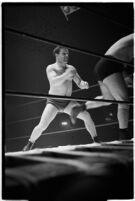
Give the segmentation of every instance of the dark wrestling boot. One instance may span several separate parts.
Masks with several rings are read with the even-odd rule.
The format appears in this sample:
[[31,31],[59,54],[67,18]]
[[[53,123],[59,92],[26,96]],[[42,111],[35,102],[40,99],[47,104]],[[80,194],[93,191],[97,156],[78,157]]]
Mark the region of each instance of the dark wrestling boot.
[[124,129],[119,129],[119,140],[129,140],[130,138],[128,131],[128,129],[126,128]]
[[96,143],[101,143],[101,142],[98,136],[97,136],[93,138],[93,141]]
[[86,105],[85,104],[81,104],[78,106],[76,106],[72,108],[71,113],[70,119],[71,119],[72,124],[75,124],[76,123],[76,119],[79,113],[85,110],[86,110]]
[[28,141],[27,145],[23,148],[23,151],[26,151],[31,150],[34,144],[35,143],[33,143],[29,141]]

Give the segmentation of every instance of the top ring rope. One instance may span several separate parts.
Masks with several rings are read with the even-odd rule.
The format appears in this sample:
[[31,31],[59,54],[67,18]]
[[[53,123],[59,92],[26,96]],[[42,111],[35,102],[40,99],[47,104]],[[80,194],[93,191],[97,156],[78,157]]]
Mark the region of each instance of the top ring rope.
[[122,104],[126,104],[133,105],[133,102],[127,101],[118,101],[114,100],[102,99],[84,98],[78,98],[71,96],[73,97],[63,96],[43,94],[29,93],[28,93],[13,91],[7,91],[6,90],[5,95],[10,96],[22,97],[31,98],[38,98],[42,99],[49,98],[60,100],[64,100],[77,101],[83,102],[90,101],[103,102],[107,102],[115,104],[121,103]]
[[123,28],[124,28],[133,32],[134,30],[131,28],[115,20],[110,17],[106,16],[102,13],[100,13],[91,8],[87,7],[87,5],[81,5],[80,7],[84,9],[88,12],[97,16],[104,18],[104,20],[108,21],[109,23],[109,21],[112,22],[112,23],[122,27]]
[[41,37],[34,36],[34,35],[23,32],[7,27],[5,27],[5,31],[11,32],[16,34],[20,35],[36,40],[50,44],[63,46],[67,47],[67,48],[77,52],[89,55],[92,55],[97,57],[104,58],[108,60],[115,61],[120,63],[125,64],[133,68],[135,67],[131,64],[127,62],[117,59],[103,55],[96,53],[94,53],[94,52],[82,49],[73,47],[73,46],[68,45],[64,43],[59,42],[48,39],[45,39]]

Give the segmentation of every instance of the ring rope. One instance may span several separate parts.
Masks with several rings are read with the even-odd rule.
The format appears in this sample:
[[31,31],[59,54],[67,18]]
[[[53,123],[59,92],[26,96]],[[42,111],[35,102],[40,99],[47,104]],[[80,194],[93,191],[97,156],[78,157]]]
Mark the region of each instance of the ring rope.
[[[19,104],[14,107],[23,107],[27,105],[38,103],[44,101],[44,99],[40,100],[36,100],[28,102],[23,104]],[[88,89],[87,90],[91,89],[92,88],[97,87],[100,85],[98,84],[93,84],[95,85],[90,85]],[[74,89],[72,93],[76,93],[81,91],[85,89],[76,89],[75,91]],[[130,74],[129,76],[131,76]]]
[[[17,108],[21,107],[32,104],[38,103],[44,101],[44,99],[40,99],[42,100],[36,100],[28,102],[23,104],[19,104],[14,107],[19,107]],[[91,85],[89,88],[89,89],[99,86],[99,84],[93,84],[95,85]],[[72,93],[76,93],[85,89],[77,89],[72,91],[74,92]]]
[[[34,101],[36,100],[28,102],[23,104],[19,104],[14,107],[23,107],[27,105],[38,103],[44,101],[44,99],[40,100],[38,100]],[[90,85],[88,90],[95,87],[99,87],[99,84],[93,84],[95,85]],[[74,89],[72,93],[76,93],[81,91],[85,89],[76,89],[75,91]],[[131,73],[128,77],[132,75]]]
[[109,17],[104,16],[103,14],[99,13],[94,10],[93,11],[90,7],[90,10],[87,6],[81,5],[81,9],[82,8],[86,10],[91,13],[103,18],[106,20],[111,22],[115,24],[124,28],[133,32],[134,30],[119,22],[117,22]]
[[[27,121],[29,121],[41,118],[41,114],[40,116],[37,116],[23,119],[12,121],[5,123],[7,126],[12,125],[17,123],[21,123]],[[128,98],[134,98],[132,96]],[[45,101],[43,100],[45,99],[41,100],[41,101]],[[36,100],[35,102],[37,103]],[[86,109],[89,110],[91,109]],[[40,101],[39,99],[38,101]],[[34,101],[33,100],[33,102],[34,102]],[[95,107],[95,109],[96,109],[96,108]]]
[[83,49],[77,48],[74,47],[66,44],[62,42],[63,43],[55,41],[49,39],[45,39],[41,37],[34,36],[34,35],[23,32],[7,27],[5,27],[5,31],[11,32],[16,34],[20,35],[36,40],[50,44],[63,46],[67,47],[67,48],[77,52],[89,55],[95,56],[100,58],[104,58],[108,60],[115,61],[119,63],[125,64],[132,67],[133,68],[135,67],[130,63],[117,59],[103,55],[96,53],[94,53],[94,52]]
[[34,104],[39,103],[44,101],[46,100],[42,99],[40,100],[36,100],[32,101],[22,104],[15,105],[13,109],[14,111],[14,108],[20,108],[25,106]]
[[[23,107],[27,105],[33,104],[34,102],[34,104],[37,103],[44,101],[44,99],[40,100],[38,100],[27,102],[29,103],[19,104],[14,107]],[[93,84],[95,85],[92,85],[88,88],[90,89],[95,87],[100,85],[98,84]],[[72,92],[75,93],[76,93],[85,89],[77,89]]]
[[[43,136],[53,134],[58,134],[62,133],[69,132],[77,131],[87,129],[84,127],[79,127],[81,128],[70,129],[61,131],[47,132],[48,133],[43,132],[42,135]],[[105,126],[116,125],[119,123],[117,122],[110,122],[112,123],[100,124],[99,124],[95,126],[96,128]],[[7,137],[6,141],[19,139],[28,138],[31,136],[20,136],[22,137],[18,136],[20,137],[8,138]],[[133,122],[133,119],[130,119],[129,122]]]
[[133,105],[133,102],[127,101],[118,101],[114,100],[102,99],[84,98],[77,98],[72,96],[72,97],[56,95],[58,96],[55,95],[45,94],[27,93],[25,92],[9,91],[6,91],[5,95],[10,96],[14,96],[26,98],[39,98],[37,99],[41,98],[40,99],[50,98],[58,100],[63,100],[78,101],[83,102],[90,101],[103,102],[107,102],[115,104],[121,103],[119,104],[126,104]]
[[[85,90],[88,90],[95,87],[99,86],[99,84],[93,84],[95,85],[90,85],[88,89]],[[83,90],[85,89],[77,89],[72,92],[75,93]]]
[[38,116],[27,118],[14,121],[11,121],[4,124],[7,126],[12,125],[17,123],[26,122],[24,121],[29,121],[41,118],[41,116],[42,115]]

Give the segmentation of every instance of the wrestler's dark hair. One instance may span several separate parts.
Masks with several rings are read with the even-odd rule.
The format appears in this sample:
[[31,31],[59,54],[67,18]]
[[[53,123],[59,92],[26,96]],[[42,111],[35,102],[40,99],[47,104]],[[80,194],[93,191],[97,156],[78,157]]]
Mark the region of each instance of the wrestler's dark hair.
[[55,54],[59,54],[60,50],[63,49],[67,49],[67,50],[69,49],[63,46],[56,46],[53,50],[53,56],[55,56]]

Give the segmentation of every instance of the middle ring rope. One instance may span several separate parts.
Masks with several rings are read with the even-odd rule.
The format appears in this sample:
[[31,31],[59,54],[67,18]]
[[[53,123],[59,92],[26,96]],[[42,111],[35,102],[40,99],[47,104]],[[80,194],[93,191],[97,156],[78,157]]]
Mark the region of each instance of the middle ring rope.
[[42,99],[49,98],[60,100],[64,100],[77,101],[84,102],[89,101],[104,102],[108,102],[114,104],[126,104],[133,105],[133,102],[129,101],[118,101],[114,100],[102,99],[84,98],[77,98],[72,96],[72,97],[56,95],[44,94],[28,93],[24,92],[10,91],[6,91],[5,95],[10,96],[20,97],[29,98],[38,98]]

